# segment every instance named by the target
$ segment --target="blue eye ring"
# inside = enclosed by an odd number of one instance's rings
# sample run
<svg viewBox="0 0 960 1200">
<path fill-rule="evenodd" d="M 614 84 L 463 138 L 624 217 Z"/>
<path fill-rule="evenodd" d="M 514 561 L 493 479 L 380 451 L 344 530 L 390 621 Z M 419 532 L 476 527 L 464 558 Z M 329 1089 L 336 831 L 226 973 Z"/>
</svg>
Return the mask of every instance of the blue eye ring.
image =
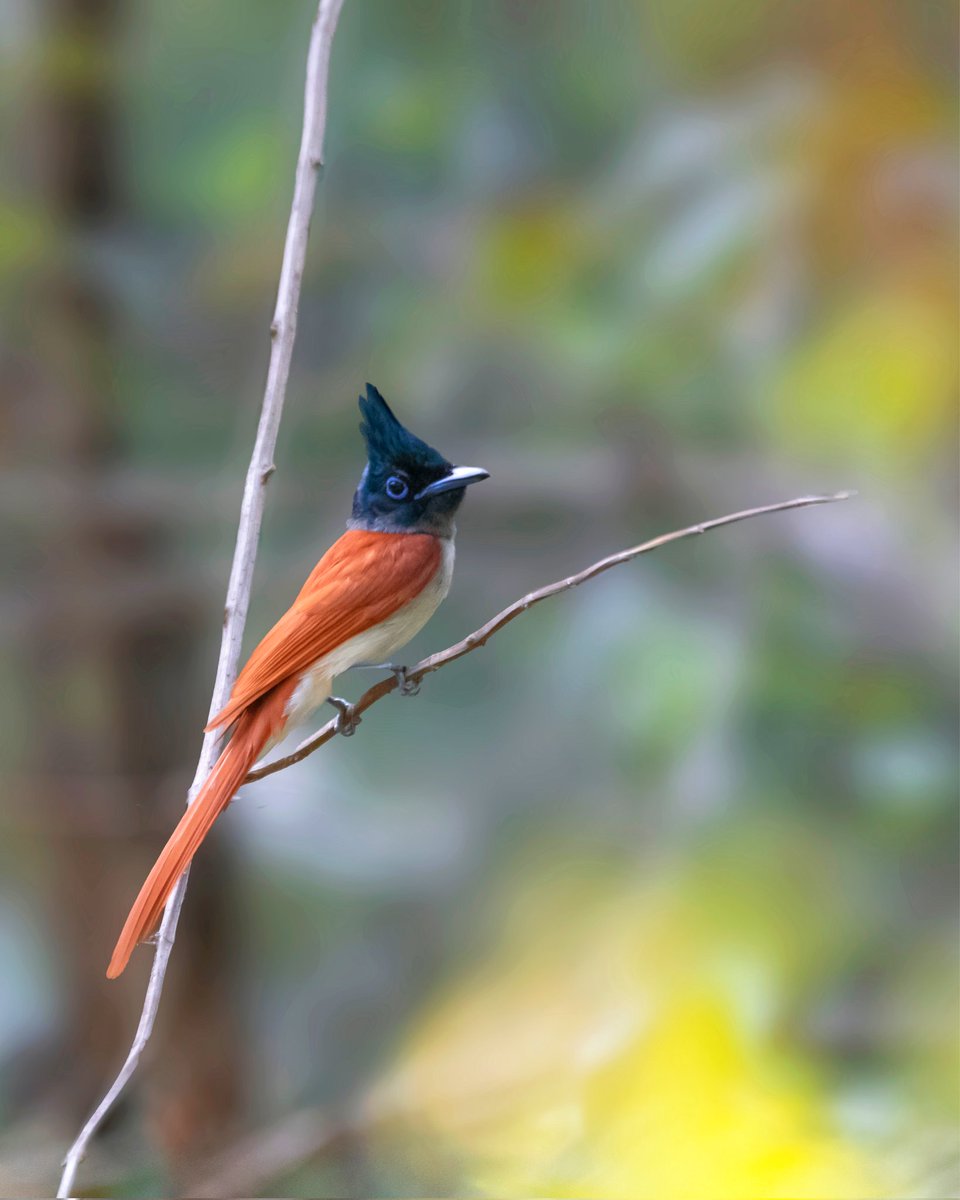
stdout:
<svg viewBox="0 0 960 1200">
<path fill-rule="evenodd" d="M 409 486 L 403 478 L 394 474 L 386 480 L 385 489 L 386 494 L 391 500 L 400 501 L 406 499 L 409 493 Z"/>
</svg>

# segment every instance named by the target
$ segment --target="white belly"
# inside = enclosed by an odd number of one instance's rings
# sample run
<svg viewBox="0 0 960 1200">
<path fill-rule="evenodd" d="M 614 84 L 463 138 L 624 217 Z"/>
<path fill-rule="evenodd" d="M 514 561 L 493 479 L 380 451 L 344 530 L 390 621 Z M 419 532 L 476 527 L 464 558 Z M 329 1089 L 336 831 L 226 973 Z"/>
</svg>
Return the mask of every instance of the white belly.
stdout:
<svg viewBox="0 0 960 1200">
<path fill-rule="evenodd" d="M 340 644 L 304 674 L 287 707 L 284 733 L 307 719 L 332 693 L 333 679 L 356 664 L 388 662 L 395 652 L 407 644 L 431 617 L 448 592 L 452 581 L 454 561 L 454 544 L 452 538 L 443 541 L 441 565 L 430 584 L 413 600 L 379 624 Z"/>
</svg>

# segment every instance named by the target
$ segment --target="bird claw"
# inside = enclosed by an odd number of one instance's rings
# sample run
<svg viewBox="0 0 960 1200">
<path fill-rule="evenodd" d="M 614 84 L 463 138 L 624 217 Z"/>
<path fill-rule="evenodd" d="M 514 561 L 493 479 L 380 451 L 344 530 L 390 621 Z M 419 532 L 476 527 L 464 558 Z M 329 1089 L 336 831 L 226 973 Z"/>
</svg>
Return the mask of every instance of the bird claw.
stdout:
<svg viewBox="0 0 960 1200">
<path fill-rule="evenodd" d="M 389 668 L 395 676 L 398 686 L 399 694 L 404 697 L 417 695 L 420 691 L 422 682 L 410 679 L 406 666 L 399 666 L 391 665 Z"/>
<path fill-rule="evenodd" d="M 422 682 L 411 680 L 408 675 L 408 670 L 406 666 L 385 662 L 383 663 L 369 663 L 355 664 L 352 669 L 380 669 L 390 671 L 396 678 L 400 694 L 404 696 L 412 696 L 419 693 Z"/>
<path fill-rule="evenodd" d="M 353 736 L 362 719 L 357 713 L 353 704 L 339 697 L 331 696 L 326 699 L 337 710 L 339 715 L 337 719 L 336 729 L 339 734 L 346 737 Z"/>
</svg>

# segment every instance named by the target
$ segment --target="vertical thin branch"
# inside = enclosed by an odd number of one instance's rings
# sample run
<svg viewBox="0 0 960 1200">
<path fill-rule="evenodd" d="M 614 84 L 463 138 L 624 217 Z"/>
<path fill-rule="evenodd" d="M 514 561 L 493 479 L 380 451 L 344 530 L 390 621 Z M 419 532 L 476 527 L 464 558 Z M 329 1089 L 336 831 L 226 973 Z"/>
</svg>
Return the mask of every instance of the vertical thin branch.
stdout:
<svg viewBox="0 0 960 1200">
<path fill-rule="evenodd" d="M 256 439 L 245 482 L 236 545 L 227 594 L 221 647 L 210 709 L 211 716 L 224 705 L 236 675 L 250 595 L 267 482 L 274 469 L 273 459 L 295 339 L 299 298 L 326 122 L 328 72 L 332 40 L 343 0 L 320 0 L 312 29 L 307 60 L 303 128 L 274 316 L 270 330 L 272 341 L 267 380 Z M 65 1157 L 57 1197 L 71 1196 L 77 1171 L 99 1127 L 133 1075 L 154 1027 L 189 875 L 185 871 L 171 894 L 158 934 L 151 972 L 138 1027 L 128 1055 L 113 1083 L 80 1132 Z M 221 735 L 214 732 L 205 735 L 188 804 L 216 761 Z"/>
</svg>

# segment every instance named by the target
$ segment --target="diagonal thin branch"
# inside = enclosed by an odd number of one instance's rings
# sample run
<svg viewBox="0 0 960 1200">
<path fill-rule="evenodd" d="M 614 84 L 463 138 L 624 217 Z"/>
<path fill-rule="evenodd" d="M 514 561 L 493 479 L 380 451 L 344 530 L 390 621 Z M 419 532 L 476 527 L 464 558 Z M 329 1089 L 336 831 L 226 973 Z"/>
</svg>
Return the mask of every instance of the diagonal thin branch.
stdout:
<svg viewBox="0 0 960 1200">
<path fill-rule="evenodd" d="M 210 710 L 211 717 L 225 703 L 237 671 L 264 506 L 266 485 L 274 469 L 273 459 L 296 333 L 297 313 L 318 172 L 321 165 L 327 106 L 327 84 L 332 41 L 343 0 L 319 0 L 307 57 L 303 127 L 274 315 L 270 330 L 272 345 L 259 425 L 244 488 L 239 525 L 224 614 L 224 627 Z M 159 931 L 148 985 L 134 1041 L 118 1074 L 65 1156 L 57 1197 L 71 1196 L 77 1170 L 99 1128 L 134 1073 L 153 1028 L 176 935 L 176 928 L 187 885 L 188 872 L 184 872 L 169 898 Z M 221 735 L 215 732 L 205 735 L 188 804 L 216 761 Z"/>
<path fill-rule="evenodd" d="M 806 496 L 740 511 L 715 518 L 660 536 L 602 559 L 573 575 L 540 588 L 520 598 L 461 641 L 422 660 L 406 672 L 406 680 L 415 687 L 426 676 L 483 646 L 496 633 L 523 613 L 545 600 L 577 586 L 612 568 L 671 543 L 705 533 L 713 529 L 770 513 L 842 501 L 856 495 L 854 491 L 842 491 L 832 494 Z M 289 754 L 252 770 L 243 782 L 250 783 L 280 771 L 303 760 L 335 736 L 340 730 L 340 718 L 336 717 L 302 742 Z M 397 676 L 390 675 L 371 686 L 351 707 L 353 716 L 357 717 L 399 687 Z"/>
</svg>

